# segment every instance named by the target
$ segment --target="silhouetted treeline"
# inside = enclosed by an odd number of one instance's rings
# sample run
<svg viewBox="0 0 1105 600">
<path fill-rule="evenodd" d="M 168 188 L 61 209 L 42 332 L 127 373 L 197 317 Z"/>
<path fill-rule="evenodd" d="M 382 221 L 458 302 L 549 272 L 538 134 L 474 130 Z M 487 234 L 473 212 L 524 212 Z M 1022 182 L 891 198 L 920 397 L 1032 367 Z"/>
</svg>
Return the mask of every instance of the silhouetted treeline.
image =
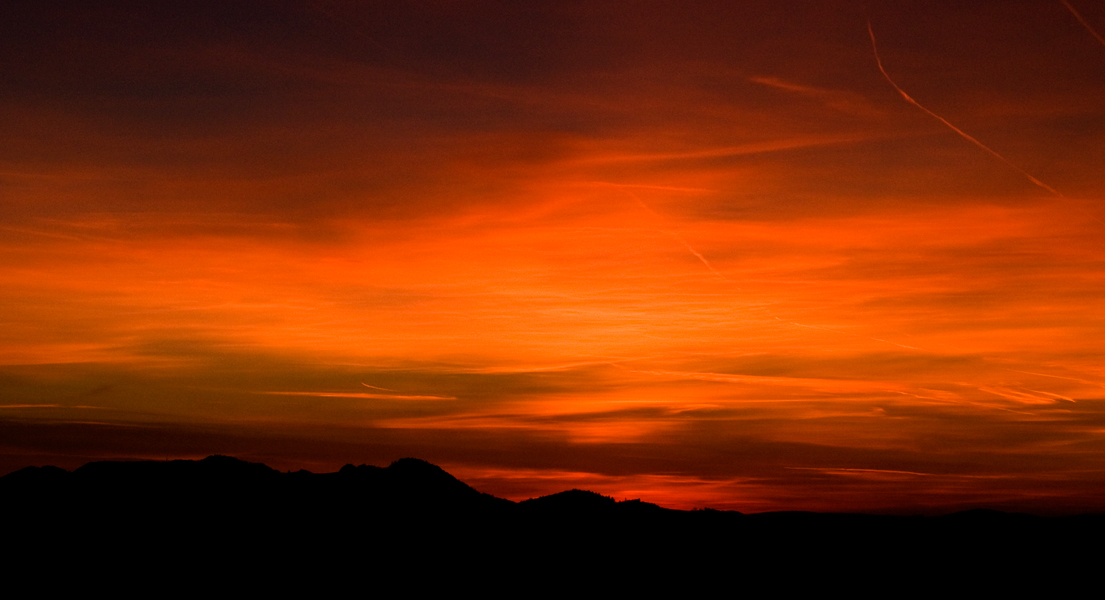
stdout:
<svg viewBox="0 0 1105 600">
<path fill-rule="evenodd" d="M 24 563 L 42 560 L 61 565 L 118 565 L 148 573 L 176 573 L 179 566 L 241 576 L 240 569 L 251 569 L 267 578 L 353 569 L 385 576 L 425 572 L 425 578 L 476 573 L 583 580 L 594 576 L 610 584 L 621 572 L 636 585 L 650 578 L 669 581 L 675 576 L 778 578 L 779 590 L 850 572 L 886 577 L 894 574 L 915 576 L 922 565 L 929 577 L 974 576 L 993 568 L 1005 573 L 1023 564 L 1028 573 L 1100 558 L 1099 544 L 1105 521 L 1099 516 L 1048 518 L 988 511 L 970 511 L 942 517 L 915 517 L 787 512 L 755 514 L 711 510 L 677 511 L 638 501 L 619 501 L 579 489 L 517 503 L 480 493 L 428 462 L 404 458 L 386 468 L 348 465 L 335 473 L 279 472 L 264 465 L 216 455 L 201 461 L 92 462 L 70 473 L 55 467 L 27 468 L 0 478 L 0 508 L 5 516 L 4 543 Z"/>
</svg>

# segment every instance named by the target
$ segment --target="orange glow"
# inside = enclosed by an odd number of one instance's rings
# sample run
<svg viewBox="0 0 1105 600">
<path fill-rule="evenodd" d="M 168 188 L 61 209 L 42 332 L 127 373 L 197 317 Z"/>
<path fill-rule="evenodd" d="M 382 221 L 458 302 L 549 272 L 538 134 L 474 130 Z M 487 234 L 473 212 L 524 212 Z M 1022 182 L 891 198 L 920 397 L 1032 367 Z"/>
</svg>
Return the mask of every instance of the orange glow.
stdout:
<svg viewBox="0 0 1105 600">
<path fill-rule="evenodd" d="M 1105 13 L 1074 1 L 1050 7 L 939 9 L 922 20 L 888 7 L 864 15 L 844 3 L 815 3 L 799 11 L 726 3 L 628 13 L 619 5 L 560 4 L 498 13 L 480 2 L 427 7 L 289 4 L 263 23 L 239 22 L 202 2 L 189 9 L 153 8 L 133 17 L 153 31 L 179 20 L 183 38 L 152 39 L 113 26 L 110 11 L 15 8 L 2 21 L 70 25 L 14 34 L 0 111 L 9 128 L 0 161 L 0 424 L 4 472 L 35 462 L 234 453 L 285 468 L 335 469 L 348 461 L 384 463 L 409 454 L 436 462 L 479 489 L 517 499 L 576 487 L 683 508 L 937 511 L 971 505 L 1058 512 L 1102 508 L 1105 275 L 1102 83 L 1105 53 L 1090 32 L 1105 30 Z M 869 20 L 891 84 L 872 55 Z M 41 49 L 84 47 L 77 59 Z"/>
</svg>

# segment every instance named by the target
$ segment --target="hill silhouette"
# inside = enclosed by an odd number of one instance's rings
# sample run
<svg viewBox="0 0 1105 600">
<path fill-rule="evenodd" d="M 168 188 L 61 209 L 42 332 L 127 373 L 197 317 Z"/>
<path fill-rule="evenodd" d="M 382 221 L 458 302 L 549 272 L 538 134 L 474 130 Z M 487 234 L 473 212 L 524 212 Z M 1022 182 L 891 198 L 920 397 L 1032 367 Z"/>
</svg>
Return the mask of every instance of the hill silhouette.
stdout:
<svg viewBox="0 0 1105 600">
<path fill-rule="evenodd" d="M 774 573 L 786 565 L 823 573 L 862 565 L 886 573 L 910 571 L 920 564 L 950 572 L 982 564 L 1046 564 L 1056 556 L 1054 549 L 1077 547 L 1105 532 L 1105 520 L 1097 516 L 1046 518 L 993 511 L 968 511 L 942 517 L 914 517 L 787 512 L 747 515 L 731 511 L 666 509 L 641 500 L 619 501 L 589 491 L 571 490 L 518 503 L 481 493 L 431 463 L 409 457 L 385 467 L 346 465 L 335 473 L 279 472 L 264 465 L 215 455 L 201 460 L 92 462 L 70 472 L 54 467 L 29 467 L 0 478 L 0 509 L 6 517 L 6 547 L 20 549 L 21 557 L 47 557 L 60 564 L 121 561 L 155 570 L 169 564 L 250 565 L 254 568 L 316 572 L 333 568 L 411 569 L 413 563 L 457 573 L 474 569 L 506 569 L 516 573 L 542 573 L 553 567 L 577 574 L 624 571 L 645 574 L 739 569 L 750 574 Z"/>
</svg>

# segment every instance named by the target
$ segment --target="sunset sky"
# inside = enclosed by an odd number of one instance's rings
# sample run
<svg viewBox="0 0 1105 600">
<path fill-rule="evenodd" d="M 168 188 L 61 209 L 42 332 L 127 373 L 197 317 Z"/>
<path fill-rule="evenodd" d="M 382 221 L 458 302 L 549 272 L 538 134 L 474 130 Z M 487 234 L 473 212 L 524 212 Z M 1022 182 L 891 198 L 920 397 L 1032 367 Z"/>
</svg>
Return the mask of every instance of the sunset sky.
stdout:
<svg viewBox="0 0 1105 600">
<path fill-rule="evenodd" d="M 171 2 L 6 0 L 0 7 L 0 474 L 42 463 L 72 468 L 91 460 L 193 458 L 222 453 L 288 470 L 332 471 L 347 463 L 385 465 L 406 455 L 430 460 L 481 491 L 517 500 L 577 487 L 677 508 L 941 512 L 979 506 L 1049 514 L 1105 509 L 1105 4 L 1094 0 L 719 2 L 206 0 Z"/>
</svg>

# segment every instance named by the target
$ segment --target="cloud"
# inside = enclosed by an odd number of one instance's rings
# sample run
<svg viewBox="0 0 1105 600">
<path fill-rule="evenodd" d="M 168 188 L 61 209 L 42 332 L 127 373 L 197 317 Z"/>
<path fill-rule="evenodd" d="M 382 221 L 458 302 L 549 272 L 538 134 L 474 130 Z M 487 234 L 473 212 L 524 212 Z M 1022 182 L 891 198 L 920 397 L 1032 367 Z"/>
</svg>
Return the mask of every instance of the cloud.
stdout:
<svg viewBox="0 0 1105 600">
<path fill-rule="evenodd" d="M 861 95 L 854 92 L 826 89 L 786 81 L 773 77 L 758 76 L 749 78 L 752 82 L 811 98 L 835 110 L 850 114 L 872 118 L 882 117 L 882 112 Z"/>
</svg>

